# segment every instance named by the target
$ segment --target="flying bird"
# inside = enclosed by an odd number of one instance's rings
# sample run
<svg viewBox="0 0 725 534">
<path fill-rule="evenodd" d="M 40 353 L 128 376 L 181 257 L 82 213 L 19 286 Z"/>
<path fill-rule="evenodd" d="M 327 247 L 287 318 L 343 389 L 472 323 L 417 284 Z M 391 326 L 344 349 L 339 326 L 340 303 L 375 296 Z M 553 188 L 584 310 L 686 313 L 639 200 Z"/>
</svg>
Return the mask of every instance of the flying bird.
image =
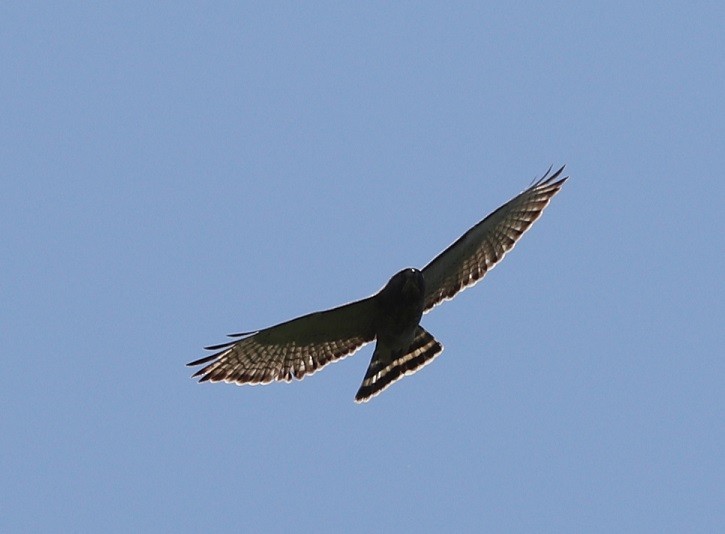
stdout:
<svg viewBox="0 0 725 534">
<path fill-rule="evenodd" d="M 376 341 L 371 361 L 355 399 L 358 403 L 367 401 L 404 376 L 412 374 L 429 363 L 442 352 L 443 346 L 419 324 L 423 314 L 483 278 L 505 255 L 538 218 L 568 177 L 561 177 L 563 167 L 550 175 L 550 170 L 528 188 L 475 225 L 422 269 L 407 268 L 395 274 L 379 292 L 367 298 L 328 310 L 312 313 L 262 330 L 228 335 L 236 340 L 205 348 L 215 353 L 187 364 L 191 366 L 205 365 L 192 376 L 204 381 L 243 384 L 264 384 L 302 378 L 357 351 L 365 344 Z"/>
</svg>

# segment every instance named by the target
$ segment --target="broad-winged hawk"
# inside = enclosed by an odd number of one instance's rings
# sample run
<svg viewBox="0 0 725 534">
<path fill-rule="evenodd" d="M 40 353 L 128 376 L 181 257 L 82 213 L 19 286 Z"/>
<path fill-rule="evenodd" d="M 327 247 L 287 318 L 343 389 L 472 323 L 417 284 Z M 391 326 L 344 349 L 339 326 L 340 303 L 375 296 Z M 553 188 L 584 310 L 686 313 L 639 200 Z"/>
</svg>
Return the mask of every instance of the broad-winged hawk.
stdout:
<svg viewBox="0 0 725 534">
<path fill-rule="evenodd" d="M 402 377 L 413 373 L 433 360 L 443 349 L 442 345 L 419 324 L 422 315 L 443 301 L 453 298 L 459 291 L 473 285 L 497 264 L 538 217 L 566 180 L 562 168 L 552 174 L 548 172 L 528 188 L 475 225 L 422 269 L 407 268 L 394 275 L 384 287 L 373 296 L 332 309 L 309 314 L 259 331 L 229 335 L 239 339 L 206 348 L 216 353 L 187 364 L 191 366 L 207 364 L 194 374 L 201 381 L 258 384 L 299 379 L 351 354 L 366 344 L 375 340 L 376 344 L 369 367 L 355 398 L 355 402 L 366 402 Z"/>
</svg>

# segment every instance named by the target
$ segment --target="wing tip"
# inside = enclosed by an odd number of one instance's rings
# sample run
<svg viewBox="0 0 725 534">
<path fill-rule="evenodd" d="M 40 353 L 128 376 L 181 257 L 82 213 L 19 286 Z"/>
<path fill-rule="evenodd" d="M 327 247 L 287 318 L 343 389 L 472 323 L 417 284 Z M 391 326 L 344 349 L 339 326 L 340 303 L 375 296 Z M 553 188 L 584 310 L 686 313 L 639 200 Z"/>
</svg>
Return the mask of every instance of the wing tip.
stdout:
<svg viewBox="0 0 725 534">
<path fill-rule="evenodd" d="M 259 330 L 254 331 L 234 333 L 227 334 L 227 337 L 234 338 L 236 338 L 248 336 L 255 334 L 259 332 Z"/>
<path fill-rule="evenodd" d="M 214 354 L 214 355 L 207 356 L 188 363 L 187 362 L 186 366 L 191 367 L 199 365 L 210 362 L 215 359 L 216 359 L 217 355 L 218 354 Z"/>
<path fill-rule="evenodd" d="M 533 189 L 549 185 L 561 187 L 561 186 L 570 176 L 565 176 L 559 179 L 567 164 L 563 164 L 556 172 L 552 173 L 553 165 L 551 165 L 541 177 L 533 181 L 529 189 Z"/>
</svg>

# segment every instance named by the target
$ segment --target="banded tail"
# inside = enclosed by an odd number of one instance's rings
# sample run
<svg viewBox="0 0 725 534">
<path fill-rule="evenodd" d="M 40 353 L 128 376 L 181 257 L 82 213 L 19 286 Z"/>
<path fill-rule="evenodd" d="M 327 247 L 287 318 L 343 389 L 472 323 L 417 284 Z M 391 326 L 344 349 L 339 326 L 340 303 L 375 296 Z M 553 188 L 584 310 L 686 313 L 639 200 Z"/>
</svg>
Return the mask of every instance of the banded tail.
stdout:
<svg viewBox="0 0 725 534">
<path fill-rule="evenodd" d="M 389 353 L 383 354 L 386 349 L 380 347 L 379 342 L 376 347 L 362 384 L 355 397 L 355 402 L 359 403 L 366 402 L 371 398 L 375 396 L 404 376 L 410 375 L 429 363 L 443 350 L 443 346 L 429 333 L 418 325 L 413 341 L 405 353 L 397 355 Z"/>
</svg>

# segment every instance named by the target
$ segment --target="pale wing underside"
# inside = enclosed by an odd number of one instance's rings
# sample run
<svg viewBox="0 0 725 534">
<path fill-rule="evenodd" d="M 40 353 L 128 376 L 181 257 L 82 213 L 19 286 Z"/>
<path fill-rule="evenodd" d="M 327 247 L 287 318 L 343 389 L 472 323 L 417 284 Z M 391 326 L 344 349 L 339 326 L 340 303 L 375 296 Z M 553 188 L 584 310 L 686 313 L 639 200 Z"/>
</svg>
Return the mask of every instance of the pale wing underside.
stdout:
<svg viewBox="0 0 725 534">
<path fill-rule="evenodd" d="M 210 350 L 223 349 L 214 354 L 187 364 L 192 365 L 208 364 L 193 375 L 203 381 L 217 382 L 221 381 L 240 384 L 265 384 L 276 380 L 290 381 L 313 373 L 328 364 L 351 354 L 375 338 L 374 325 L 374 301 L 371 297 L 326 311 L 312 313 L 260 331 L 240 340 L 210 347 Z"/>
<path fill-rule="evenodd" d="M 453 298 L 457 293 L 474 284 L 496 265 L 538 218 L 551 199 L 560 189 L 567 177 L 559 178 L 564 167 L 550 175 L 547 173 L 527 189 L 492 213 L 468 231 L 433 260 L 422 270 L 426 285 L 425 312 L 443 301 Z"/>
</svg>

